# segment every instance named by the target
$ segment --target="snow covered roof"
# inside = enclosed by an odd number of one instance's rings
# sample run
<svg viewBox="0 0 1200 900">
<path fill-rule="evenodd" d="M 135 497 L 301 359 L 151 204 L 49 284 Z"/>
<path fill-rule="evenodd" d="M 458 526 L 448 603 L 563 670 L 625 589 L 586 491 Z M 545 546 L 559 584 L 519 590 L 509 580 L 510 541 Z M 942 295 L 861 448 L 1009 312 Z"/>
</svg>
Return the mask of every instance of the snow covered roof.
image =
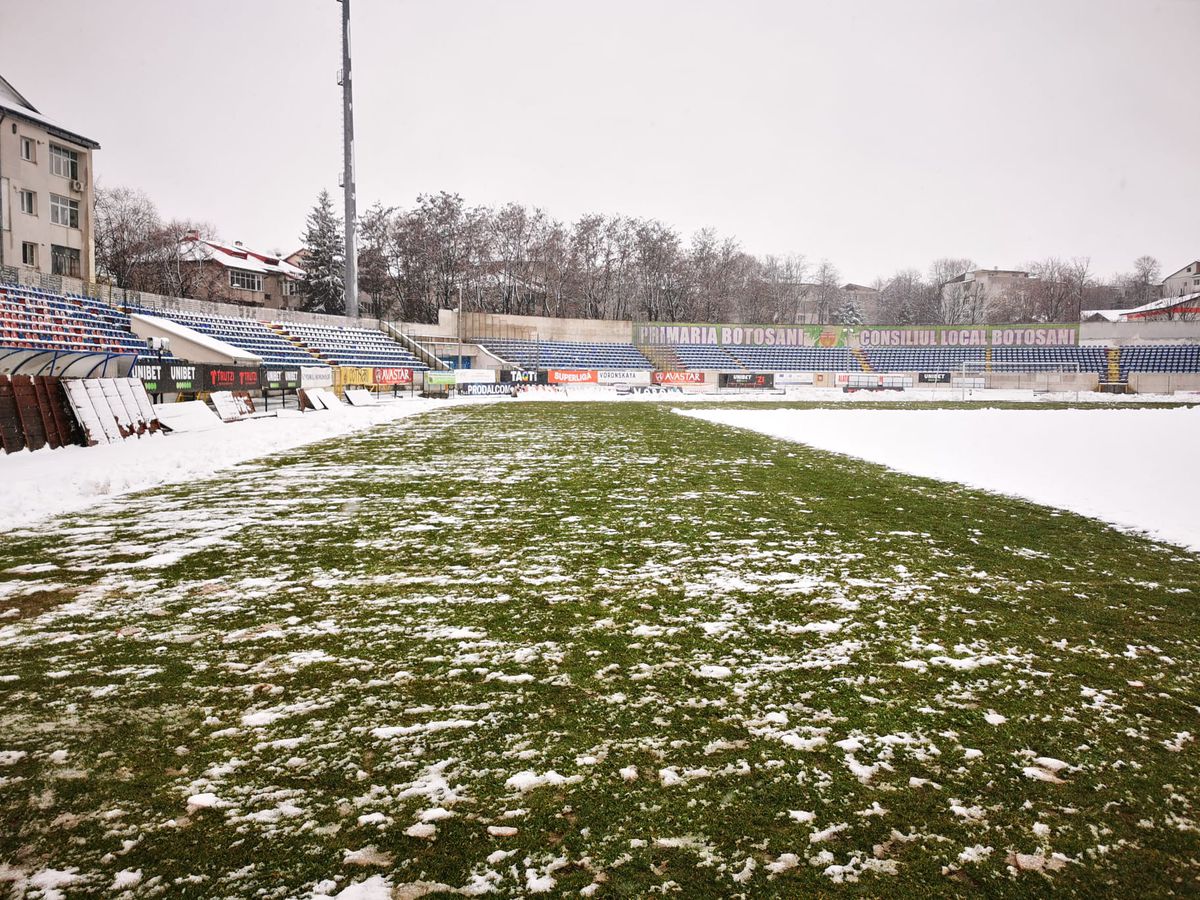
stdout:
<svg viewBox="0 0 1200 900">
<path fill-rule="evenodd" d="M 0 114 L 11 115 L 28 120 L 45 128 L 52 134 L 70 142 L 92 149 L 100 149 L 99 143 L 91 139 L 65 128 L 42 114 L 4 78 L 0 76 Z"/>
<path fill-rule="evenodd" d="M 262 363 L 261 357 L 223 341 L 166 318 L 147 314 L 130 313 L 131 323 L 143 322 L 168 335 L 181 338 L 203 347 L 216 354 L 228 357 L 231 362 Z"/>
<path fill-rule="evenodd" d="M 1125 309 L 1095 310 L 1085 310 L 1081 312 L 1081 317 L 1085 319 L 1091 319 L 1098 316 L 1111 322 L 1126 321 L 1131 318 L 1152 318 L 1155 314 L 1168 311 L 1178 306 L 1194 305 L 1200 302 L 1200 292 L 1195 292 L 1190 294 L 1158 299 L 1135 308 Z"/>
<path fill-rule="evenodd" d="M 183 249 L 184 258 L 194 261 L 212 261 L 227 268 L 236 269 L 263 274 L 278 274 L 297 279 L 304 279 L 305 271 L 277 255 L 255 251 L 238 244 L 231 245 L 219 241 L 190 237 L 184 237 L 182 243 L 188 246 Z"/>
</svg>

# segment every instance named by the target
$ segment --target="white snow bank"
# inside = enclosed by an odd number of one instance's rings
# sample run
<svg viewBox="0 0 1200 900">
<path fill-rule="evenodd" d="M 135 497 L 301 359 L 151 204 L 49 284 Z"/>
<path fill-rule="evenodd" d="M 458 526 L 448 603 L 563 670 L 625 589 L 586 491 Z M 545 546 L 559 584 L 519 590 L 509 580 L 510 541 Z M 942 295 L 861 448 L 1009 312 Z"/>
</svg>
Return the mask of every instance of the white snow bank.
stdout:
<svg viewBox="0 0 1200 900">
<path fill-rule="evenodd" d="M 78 511 L 109 497 L 163 485 L 192 481 L 245 461 L 424 412 L 460 404 L 492 401 L 491 400 L 400 400 L 371 407 L 295 414 L 282 418 L 265 418 L 235 423 L 205 431 L 148 436 L 110 445 L 48 449 L 0 456 L 0 472 L 4 480 L 5 501 L 0 506 L 0 530 L 10 530 L 55 515 Z"/>
<path fill-rule="evenodd" d="M 1147 531 L 1156 537 L 1200 551 L 1200 480 L 1190 474 L 1184 461 L 1200 442 L 1200 408 L 1167 409 L 967 410 L 674 410 L 679 414 L 754 431 L 875 462 L 911 474 L 967 484 L 1091 516 L 1124 527 Z"/>
</svg>

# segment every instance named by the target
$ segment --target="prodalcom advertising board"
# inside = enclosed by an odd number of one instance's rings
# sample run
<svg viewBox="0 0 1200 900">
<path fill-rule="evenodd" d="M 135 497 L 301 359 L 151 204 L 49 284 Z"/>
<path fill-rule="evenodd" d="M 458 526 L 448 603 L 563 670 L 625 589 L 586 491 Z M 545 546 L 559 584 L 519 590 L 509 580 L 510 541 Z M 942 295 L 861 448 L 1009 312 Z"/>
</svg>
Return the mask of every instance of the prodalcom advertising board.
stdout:
<svg viewBox="0 0 1200 900">
<path fill-rule="evenodd" d="M 598 383 L 598 373 L 594 370 L 570 370 L 550 369 L 548 375 L 549 384 L 569 384 Z"/>
<path fill-rule="evenodd" d="M 458 390 L 461 395 L 470 396 L 490 396 L 509 395 L 519 386 L 513 383 L 501 383 L 467 382 L 458 385 Z"/>
</svg>

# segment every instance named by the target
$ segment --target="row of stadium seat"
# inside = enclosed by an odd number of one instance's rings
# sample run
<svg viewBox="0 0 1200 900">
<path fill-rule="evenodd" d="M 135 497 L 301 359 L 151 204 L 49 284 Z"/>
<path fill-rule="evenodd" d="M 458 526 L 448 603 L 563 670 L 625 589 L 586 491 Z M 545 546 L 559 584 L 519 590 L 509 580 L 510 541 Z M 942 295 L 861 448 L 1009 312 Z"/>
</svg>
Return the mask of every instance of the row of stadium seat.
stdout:
<svg viewBox="0 0 1200 900">
<path fill-rule="evenodd" d="M 286 322 L 275 322 L 273 327 L 328 362 L 338 365 L 369 367 L 404 367 L 425 371 L 429 367 L 406 349 L 381 332 L 369 329 L 321 326 Z"/>
<path fill-rule="evenodd" d="M 100 301 L 76 295 L 60 295 L 25 286 L 0 285 L 0 345 L 22 349 L 123 354 L 136 354 L 145 351 L 145 341 L 130 332 L 128 316 Z"/>
<path fill-rule="evenodd" d="M 507 362 L 524 368 L 599 369 L 628 369 L 647 370 L 655 367 L 632 343 L 549 341 L 509 339 L 475 338 L 473 341 Z"/>
<path fill-rule="evenodd" d="M 1200 345 L 1135 345 L 1122 348 L 1120 355 L 1120 370 L 1123 380 L 1129 372 L 1149 373 L 1191 373 L 1200 372 Z"/>
<path fill-rule="evenodd" d="M 131 305 L 128 311 L 166 318 L 206 335 L 259 356 L 267 365 L 319 366 L 325 363 L 312 354 L 300 348 L 257 319 L 228 317 L 161 309 Z"/>
</svg>

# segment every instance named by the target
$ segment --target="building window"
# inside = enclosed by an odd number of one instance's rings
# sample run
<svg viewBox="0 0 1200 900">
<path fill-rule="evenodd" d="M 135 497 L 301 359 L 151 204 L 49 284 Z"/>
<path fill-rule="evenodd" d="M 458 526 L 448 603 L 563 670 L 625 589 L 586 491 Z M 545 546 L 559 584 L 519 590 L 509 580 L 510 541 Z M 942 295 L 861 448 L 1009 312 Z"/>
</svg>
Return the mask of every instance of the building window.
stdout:
<svg viewBox="0 0 1200 900">
<path fill-rule="evenodd" d="M 37 216 L 37 196 L 35 192 L 21 189 L 19 193 L 20 208 L 22 213 Z"/>
<path fill-rule="evenodd" d="M 297 296 L 301 294 L 301 282 L 296 279 L 285 278 L 283 282 L 283 293 L 286 297 Z"/>
<path fill-rule="evenodd" d="M 78 154 L 74 151 L 51 144 L 50 149 L 50 166 L 52 174 L 64 177 L 73 180 L 78 180 L 79 176 Z"/>
<path fill-rule="evenodd" d="M 20 137 L 20 151 L 21 159 L 27 161 L 36 162 L 36 145 L 34 139 L 27 137 Z"/>
<path fill-rule="evenodd" d="M 37 268 L 37 256 L 38 244 L 30 242 L 22 242 L 22 264 L 29 267 Z"/>
<path fill-rule="evenodd" d="M 50 198 L 51 203 L 50 216 L 52 224 L 60 225 L 73 228 L 79 228 L 79 205 L 78 201 L 59 195 L 51 193 Z"/>
<path fill-rule="evenodd" d="M 52 244 L 52 274 L 78 278 L 80 274 L 80 250 Z"/>
<path fill-rule="evenodd" d="M 263 279 L 261 274 L 234 269 L 230 269 L 230 286 L 232 287 L 250 291 L 261 292 L 263 289 Z"/>
</svg>

